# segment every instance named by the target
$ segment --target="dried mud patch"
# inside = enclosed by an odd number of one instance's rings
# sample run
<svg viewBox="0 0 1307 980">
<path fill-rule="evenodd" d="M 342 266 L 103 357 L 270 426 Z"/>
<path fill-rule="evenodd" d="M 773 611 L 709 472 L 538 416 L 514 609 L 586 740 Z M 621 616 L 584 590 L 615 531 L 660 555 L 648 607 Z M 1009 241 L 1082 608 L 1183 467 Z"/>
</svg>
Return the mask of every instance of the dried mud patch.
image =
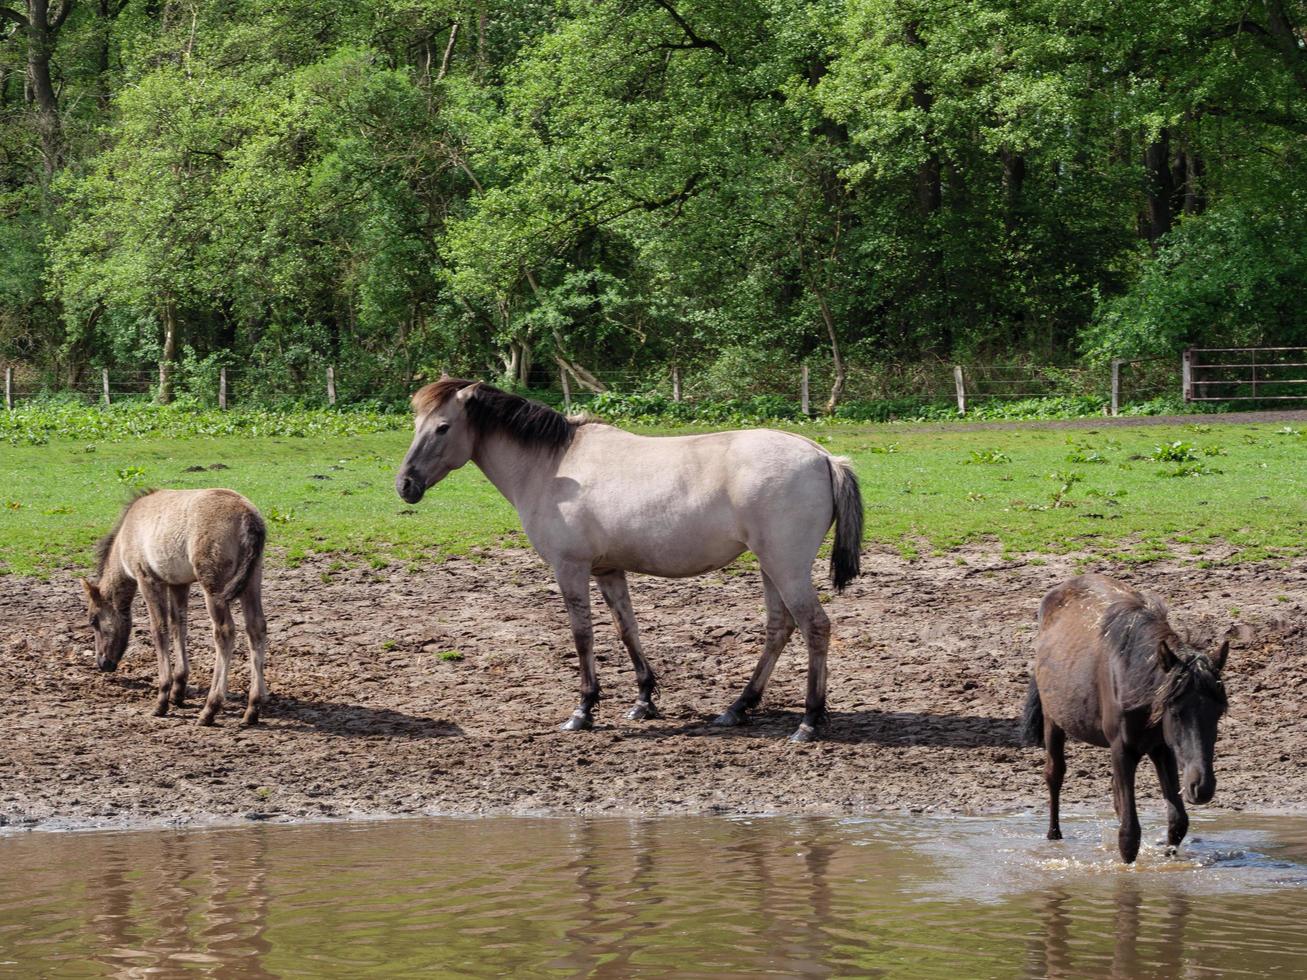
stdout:
<svg viewBox="0 0 1307 980">
<path fill-rule="evenodd" d="M 126 826 L 441 813 L 696 811 L 826 813 L 911 809 L 974 812 L 1043 805 L 1042 754 L 1016 743 L 1039 598 L 1047 588 L 1079 570 L 1074 557 L 1021 562 L 978 549 L 910 562 L 884 552 L 865 555 L 866 576 L 826 605 L 833 621 L 829 737 L 809 746 L 788 743 L 802 704 L 805 658 L 797 638 L 782 657 L 757 722 L 748 728 L 718 732 L 706 723 L 733 699 L 751 671 L 762 642 L 762 600 L 756 573 L 732 570 L 683 582 L 635 577 L 631 591 L 648 653 L 660 677 L 663 720 L 631 723 L 622 717 L 635 694 L 634 675 L 596 592 L 597 646 L 605 695 L 595 732 L 569 735 L 554 730 L 576 703 L 577 670 L 561 601 L 546 566 L 531 552 L 508 550 L 435 564 L 415 575 L 402 567 L 329 573 L 327 563 L 268 569 L 265 600 L 271 632 L 268 678 L 273 697 L 259 728 L 236 727 L 246 679 L 244 651 L 238 652 L 232 697 L 217 729 L 195 725 L 213 661 L 208 621 L 197 592 L 191 606 L 192 685 L 187 706 L 166 719 L 151 717 L 155 666 L 138 600 L 136 637 L 117 674 L 97 673 L 76 581 L 0 578 L 0 692 L 0 823 L 12 826 Z M 1126 569 L 1090 564 L 1166 595 L 1178 629 L 1203 642 L 1241 624 L 1228 673 L 1231 707 L 1218 748 L 1218 806 L 1279 810 L 1307 806 L 1307 643 L 1301 621 L 1307 593 L 1307 561 L 1286 566 L 1250 564 L 1207 568 L 1173 562 Z M 1072 745 L 1064 801 L 1101 812 L 1109 801 L 1106 752 Z M 1157 808 L 1153 774 L 1141 769 L 1141 795 Z"/>
</svg>

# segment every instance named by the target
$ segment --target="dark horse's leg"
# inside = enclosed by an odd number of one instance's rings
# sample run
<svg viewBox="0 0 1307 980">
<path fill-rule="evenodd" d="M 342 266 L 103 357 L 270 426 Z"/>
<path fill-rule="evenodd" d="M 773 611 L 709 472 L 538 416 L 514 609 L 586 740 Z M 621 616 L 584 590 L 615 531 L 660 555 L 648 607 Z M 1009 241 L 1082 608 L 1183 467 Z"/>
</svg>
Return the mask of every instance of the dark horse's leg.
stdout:
<svg viewBox="0 0 1307 980">
<path fill-rule="evenodd" d="M 594 577 L 612 613 L 615 625 L 633 663 L 637 679 L 639 693 L 637 701 L 626 716 L 635 721 L 660 717 L 653 702 L 657 688 L 656 677 L 644 656 L 634 613 L 631 603 L 625 574 L 621 571 Z"/>
<path fill-rule="evenodd" d="M 767 615 L 765 644 L 763 653 L 752 675 L 743 692 L 729 708 L 715 719 L 714 724 L 726 727 L 736 726 L 747 723 L 749 714 L 760 702 L 771 674 L 779 656 L 793 633 L 795 623 L 769 576 L 763 571 L 762 576 Z"/>
<path fill-rule="evenodd" d="M 593 711 L 599 700 L 600 694 L 594 655 L 589 586 L 590 570 L 587 565 L 571 563 L 556 567 L 555 572 L 568 612 L 581 670 L 581 702 L 570 718 L 559 729 L 563 731 L 587 730 L 593 727 Z"/>
<path fill-rule="evenodd" d="M 1187 833 L 1188 819 L 1180 791 L 1177 765 L 1172 751 L 1165 743 L 1161 743 L 1149 753 L 1157 772 L 1163 795 L 1168 805 L 1168 824 L 1167 845 L 1173 849 L 1181 843 Z"/>
<path fill-rule="evenodd" d="M 1118 803 L 1118 814 L 1120 821 L 1118 840 L 1121 857 L 1127 863 L 1133 863 L 1140 848 L 1141 830 L 1137 815 L 1135 795 L 1135 779 L 1139 756 L 1128 749 L 1119 739 L 1111 745 L 1114 798 Z"/>
<path fill-rule="evenodd" d="M 1061 840 L 1063 836 L 1060 829 L 1060 794 L 1066 769 L 1065 756 L 1065 732 L 1045 714 L 1044 723 L 1044 742 L 1046 753 L 1044 774 L 1049 794 L 1049 822 L 1047 834 L 1047 840 Z"/>
</svg>

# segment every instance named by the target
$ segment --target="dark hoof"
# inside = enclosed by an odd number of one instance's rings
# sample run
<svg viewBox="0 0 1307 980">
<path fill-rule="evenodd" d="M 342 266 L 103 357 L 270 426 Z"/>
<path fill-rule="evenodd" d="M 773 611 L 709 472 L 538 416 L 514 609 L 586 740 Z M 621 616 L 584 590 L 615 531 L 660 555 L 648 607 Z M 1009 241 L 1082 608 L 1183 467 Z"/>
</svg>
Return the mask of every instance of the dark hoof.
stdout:
<svg viewBox="0 0 1307 980">
<path fill-rule="evenodd" d="M 211 727 L 215 725 L 216 712 L 203 711 L 198 718 L 198 723 L 200 726 Z"/>
<path fill-rule="evenodd" d="M 259 726 L 260 722 L 259 716 L 257 712 L 252 713 L 247 712 L 242 718 L 238 726 L 244 728 Z"/>
<path fill-rule="evenodd" d="M 169 707 L 168 701 L 164 700 L 156 705 L 156 707 L 153 712 L 153 716 L 158 717 L 163 717 L 167 716 Z"/>
<path fill-rule="evenodd" d="M 817 740 L 818 734 L 815 727 L 804 722 L 790 738 L 790 742 L 803 743 L 811 742 Z"/>
<path fill-rule="evenodd" d="M 564 723 L 560 726 L 559 730 L 564 732 L 585 731 L 593 729 L 593 720 L 588 716 L 578 715 L 574 714 Z"/>
<path fill-rule="evenodd" d="M 177 707 L 184 707 L 185 703 L 185 687 L 180 688 L 175 688 L 171 696 L 171 703 Z"/>
<path fill-rule="evenodd" d="M 1058 841 L 1063 839 L 1063 836 L 1060 830 L 1049 830 L 1046 836 L 1049 841 Z"/>
<path fill-rule="evenodd" d="M 729 708 L 712 721 L 712 725 L 719 727 L 737 727 L 749 724 L 749 717 L 745 712 L 738 711 L 734 708 Z"/>
<path fill-rule="evenodd" d="M 647 702 L 639 701 L 627 712 L 626 717 L 631 720 L 649 720 L 661 718 L 660 714 L 652 702 Z"/>
</svg>

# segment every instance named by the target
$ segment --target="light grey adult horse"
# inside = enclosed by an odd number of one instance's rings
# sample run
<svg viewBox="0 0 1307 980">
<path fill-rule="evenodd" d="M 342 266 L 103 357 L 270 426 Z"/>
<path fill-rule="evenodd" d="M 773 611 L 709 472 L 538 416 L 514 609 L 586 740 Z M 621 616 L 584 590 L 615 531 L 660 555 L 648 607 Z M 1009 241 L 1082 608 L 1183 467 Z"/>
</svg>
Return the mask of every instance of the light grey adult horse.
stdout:
<svg viewBox="0 0 1307 980">
<path fill-rule="evenodd" d="M 593 421 L 568 418 L 546 406 L 478 382 L 445 378 L 414 394 L 415 437 L 395 480 L 399 497 L 412 504 L 449 473 L 472 460 L 516 509 L 531 543 L 553 568 L 567 608 L 581 667 L 581 704 L 561 728 L 568 731 L 590 729 L 600 693 L 593 650 L 589 579 L 596 579 L 635 667 L 640 694 L 628 718 L 655 718 L 656 679 L 644 656 L 626 582 L 627 571 L 672 578 L 691 576 L 722 568 L 748 549 L 758 557 L 768 615 L 764 652 L 741 696 L 715 722 L 723 727 L 744 724 L 760 700 L 777 659 L 797 624 L 804 636 L 809 655 L 805 713 L 794 740 L 811 741 L 825 720 L 829 623 L 812 580 L 812 565 L 828 529 L 835 523 L 831 576 L 837 591 L 859 574 L 863 511 L 858 481 L 849 463 L 796 434 L 760 429 L 674 437 L 645 437 Z"/>
</svg>

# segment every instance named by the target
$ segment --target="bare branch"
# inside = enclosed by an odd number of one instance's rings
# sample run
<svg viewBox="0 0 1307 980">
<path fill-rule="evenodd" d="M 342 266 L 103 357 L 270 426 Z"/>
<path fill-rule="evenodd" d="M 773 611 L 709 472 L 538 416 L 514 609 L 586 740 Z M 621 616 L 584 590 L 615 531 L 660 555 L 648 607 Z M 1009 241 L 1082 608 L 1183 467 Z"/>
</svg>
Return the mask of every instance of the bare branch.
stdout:
<svg viewBox="0 0 1307 980">
<path fill-rule="evenodd" d="M 0 6 L 0 20 L 7 20 L 23 28 L 27 28 L 29 23 L 26 17 L 17 11 L 7 7 Z"/>
<path fill-rule="evenodd" d="M 668 0 L 655 0 L 656 4 L 668 13 L 687 38 L 687 43 L 682 45 L 667 45 L 668 48 L 702 48 L 714 51 L 730 62 L 730 58 L 720 44 L 711 39 L 700 37 L 689 24 L 677 11 Z"/>
</svg>

